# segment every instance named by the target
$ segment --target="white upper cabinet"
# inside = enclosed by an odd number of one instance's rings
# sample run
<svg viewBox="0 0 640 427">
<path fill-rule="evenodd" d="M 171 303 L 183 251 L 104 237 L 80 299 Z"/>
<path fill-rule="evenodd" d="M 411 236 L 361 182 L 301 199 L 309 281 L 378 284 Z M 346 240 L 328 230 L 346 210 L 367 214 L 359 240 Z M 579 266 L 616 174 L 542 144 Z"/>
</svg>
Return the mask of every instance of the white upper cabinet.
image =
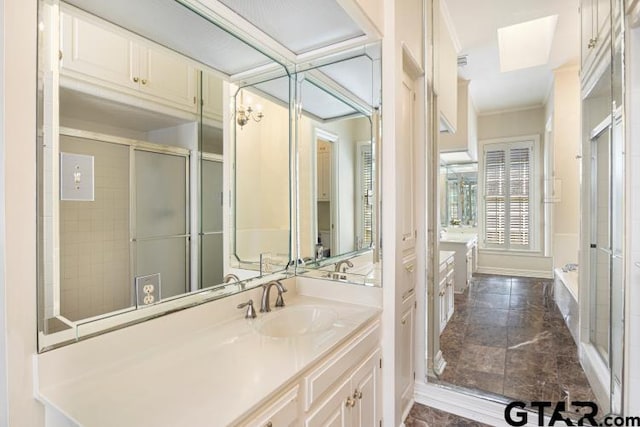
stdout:
<svg viewBox="0 0 640 427">
<path fill-rule="evenodd" d="M 436 46 L 436 55 L 438 65 L 435 76 L 435 87 L 438 98 L 438 106 L 440 113 L 440 119 L 445 128 L 451 132 L 455 132 L 457 128 L 457 91 L 458 87 L 457 74 L 457 53 L 454 44 L 452 35 L 445 21 L 439 1 L 435 1 L 434 5 L 437 9 L 435 16 L 436 38 L 435 42 Z"/>
<path fill-rule="evenodd" d="M 188 60 L 162 47 L 145 43 L 131 34 L 101 20 L 61 13 L 61 75 L 117 91 L 191 112 L 197 112 L 197 71 Z M 66 84 L 63 78 L 60 83 Z"/>
<path fill-rule="evenodd" d="M 440 144 L 439 148 L 441 152 L 466 152 L 469 156 L 470 160 L 477 160 L 477 114 L 469 93 L 469 86 L 470 82 L 467 80 L 459 80 L 457 94 L 457 128 L 455 133 L 445 132 L 441 132 Z"/>
<path fill-rule="evenodd" d="M 223 121 L 223 109 L 226 104 L 223 100 L 223 84 L 222 79 L 209 72 L 203 72 L 202 77 L 203 116 L 219 121 Z"/>
<path fill-rule="evenodd" d="M 65 13 L 61 13 L 61 46 L 62 50 L 61 61 L 61 71 L 66 75 L 77 77 L 89 77 L 100 80 L 106 84 L 116 85 L 133 89 L 140 85 L 133 77 L 139 74 L 137 55 L 137 49 L 132 40 L 119 33 L 113 32 L 104 24 L 82 20 Z M 97 48 L 103 45 L 109 49 Z"/>
<path fill-rule="evenodd" d="M 596 59 L 607 46 L 607 35 L 610 30 L 610 21 L 611 9 L 610 0 L 580 0 L 580 6 L 581 28 L 581 67 L 583 75 L 589 71 Z"/>
</svg>

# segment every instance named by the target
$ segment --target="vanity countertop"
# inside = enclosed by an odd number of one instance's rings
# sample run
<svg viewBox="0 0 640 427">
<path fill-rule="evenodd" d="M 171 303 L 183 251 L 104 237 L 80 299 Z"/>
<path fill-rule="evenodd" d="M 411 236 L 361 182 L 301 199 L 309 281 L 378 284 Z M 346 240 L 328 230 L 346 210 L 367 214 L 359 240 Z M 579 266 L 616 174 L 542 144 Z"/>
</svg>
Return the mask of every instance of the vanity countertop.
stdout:
<svg viewBox="0 0 640 427">
<path fill-rule="evenodd" d="M 274 338 L 257 333 L 256 324 L 274 313 L 260 314 L 256 320 L 237 319 L 204 327 L 193 333 L 121 358 L 75 378 L 42 387 L 38 390 L 38 398 L 80 425 L 95 427 L 130 426 L 224 426 L 234 424 L 258 407 L 265 398 L 320 360 L 381 313 L 378 308 L 344 303 L 319 298 L 297 295 L 281 310 L 287 310 L 289 306 L 306 305 L 330 307 L 338 315 L 332 327 L 326 331 L 289 338 Z"/>
<path fill-rule="evenodd" d="M 477 241 L 477 235 L 470 233 L 458 233 L 454 234 L 452 233 L 446 233 L 440 240 L 441 243 L 459 243 L 468 244 Z"/>
</svg>

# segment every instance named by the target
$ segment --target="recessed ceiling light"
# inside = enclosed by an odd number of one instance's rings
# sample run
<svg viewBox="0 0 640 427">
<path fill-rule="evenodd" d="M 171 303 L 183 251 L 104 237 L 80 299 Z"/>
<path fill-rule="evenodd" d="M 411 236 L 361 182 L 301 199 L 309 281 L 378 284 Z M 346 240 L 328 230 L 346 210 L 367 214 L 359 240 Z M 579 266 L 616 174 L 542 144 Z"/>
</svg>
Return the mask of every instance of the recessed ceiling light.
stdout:
<svg viewBox="0 0 640 427">
<path fill-rule="evenodd" d="M 500 59 L 500 68 L 502 72 L 505 72 L 542 65 L 548 63 L 550 53 L 558 17 L 558 15 L 553 15 L 498 29 L 498 39 Z"/>
</svg>

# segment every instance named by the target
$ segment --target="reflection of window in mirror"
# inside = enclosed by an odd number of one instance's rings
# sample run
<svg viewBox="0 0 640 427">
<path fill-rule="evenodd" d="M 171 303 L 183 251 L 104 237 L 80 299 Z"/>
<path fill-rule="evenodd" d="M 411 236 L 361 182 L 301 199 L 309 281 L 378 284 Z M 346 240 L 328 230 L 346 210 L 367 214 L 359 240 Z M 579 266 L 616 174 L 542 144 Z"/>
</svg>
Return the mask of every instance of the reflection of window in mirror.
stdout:
<svg viewBox="0 0 640 427">
<path fill-rule="evenodd" d="M 460 164 L 451 164 L 441 167 L 440 180 L 441 225 L 444 227 L 455 227 L 460 226 L 473 227 L 477 226 L 477 163 L 462 163 Z"/>
</svg>

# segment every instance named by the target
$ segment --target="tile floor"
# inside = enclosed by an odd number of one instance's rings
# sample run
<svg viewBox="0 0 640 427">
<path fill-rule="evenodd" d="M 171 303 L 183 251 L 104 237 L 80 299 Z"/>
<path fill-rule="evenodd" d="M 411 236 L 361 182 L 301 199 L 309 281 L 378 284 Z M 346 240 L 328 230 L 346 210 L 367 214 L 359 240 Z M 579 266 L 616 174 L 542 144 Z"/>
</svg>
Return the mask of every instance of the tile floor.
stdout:
<svg viewBox="0 0 640 427">
<path fill-rule="evenodd" d="M 576 346 L 552 297 L 552 284 L 551 280 L 484 275 L 474 275 L 473 281 L 464 293 L 456 294 L 454 314 L 440 337 L 440 345 L 447 365 L 440 379 L 458 386 L 467 387 L 505 396 L 510 399 L 529 401 L 536 400 L 557 401 L 566 399 L 596 401 L 578 360 Z"/>
<path fill-rule="evenodd" d="M 466 427 L 490 427 L 490 426 L 445 412 L 416 403 L 412 408 L 405 422 L 405 427 L 443 427 L 447 426 Z"/>
</svg>

